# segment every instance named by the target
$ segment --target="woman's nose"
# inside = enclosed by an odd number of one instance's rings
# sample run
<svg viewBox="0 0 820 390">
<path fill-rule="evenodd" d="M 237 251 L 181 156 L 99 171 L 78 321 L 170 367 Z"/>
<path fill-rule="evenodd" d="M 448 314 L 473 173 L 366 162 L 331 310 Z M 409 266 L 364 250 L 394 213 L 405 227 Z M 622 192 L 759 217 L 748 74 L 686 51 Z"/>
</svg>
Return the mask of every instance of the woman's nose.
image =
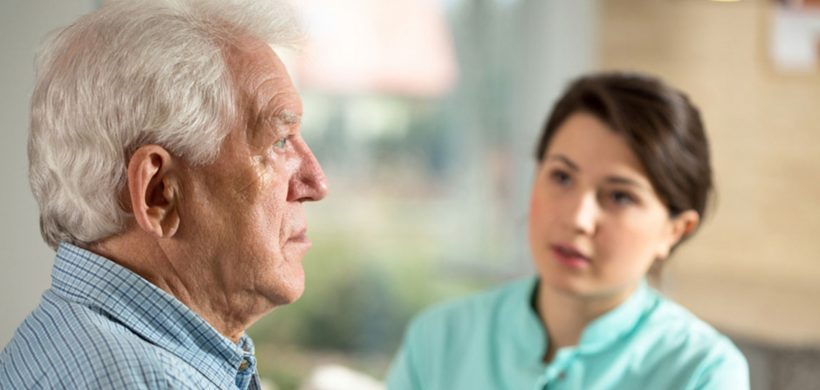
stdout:
<svg viewBox="0 0 820 390">
<path fill-rule="evenodd" d="M 571 208 L 569 221 L 577 232 L 588 235 L 593 235 L 595 232 L 600 212 L 599 206 L 595 194 L 587 193 L 579 194 Z"/>
</svg>

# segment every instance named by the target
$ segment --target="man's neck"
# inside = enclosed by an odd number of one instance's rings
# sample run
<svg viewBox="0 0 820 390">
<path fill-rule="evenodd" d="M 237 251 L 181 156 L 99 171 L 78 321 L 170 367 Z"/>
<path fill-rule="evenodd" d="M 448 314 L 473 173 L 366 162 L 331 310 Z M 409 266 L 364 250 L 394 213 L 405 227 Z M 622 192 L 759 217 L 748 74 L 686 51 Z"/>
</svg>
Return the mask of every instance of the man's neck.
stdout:
<svg viewBox="0 0 820 390">
<path fill-rule="evenodd" d="M 172 245 L 165 245 L 138 233 L 125 233 L 94 244 L 88 249 L 132 271 L 174 297 L 216 329 L 220 334 L 237 344 L 247 328 L 262 315 L 252 316 L 253 308 L 246 304 L 237 304 L 234 297 L 218 293 L 222 290 L 215 277 L 204 272 L 200 259 L 191 262 L 192 256 L 189 252 L 176 248 Z M 187 261 L 180 261 L 182 255 L 187 253 Z M 261 308 L 257 312 L 268 311 Z"/>
</svg>

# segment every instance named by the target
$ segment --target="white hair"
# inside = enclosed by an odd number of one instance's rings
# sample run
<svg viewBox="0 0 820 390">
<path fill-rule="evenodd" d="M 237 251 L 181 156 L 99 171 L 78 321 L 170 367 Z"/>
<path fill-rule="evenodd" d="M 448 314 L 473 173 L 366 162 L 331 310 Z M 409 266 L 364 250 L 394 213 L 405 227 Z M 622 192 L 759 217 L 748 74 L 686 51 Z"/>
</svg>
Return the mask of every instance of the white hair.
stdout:
<svg viewBox="0 0 820 390">
<path fill-rule="evenodd" d="M 239 0 L 125 0 L 111 2 L 52 35 L 40 50 L 36 63 L 36 82 L 31 105 L 31 128 L 28 145 L 30 185 L 39 205 L 41 233 L 47 244 L 54 248 L 62 241 L 78 245 L 87 245 L 122 232 L 132 215 L 121 206 L 120 198 L 126 184 L 128 158 L 140 145 L 158 144 L 195 166 L 213 161 L 223 140 L 238 118 L 237 95 L 223 51 L 227 46 L 239 45 L 250 36 L 277 46 L 293 46 L 302 40 L 303 32 L 294 8 L 282 0 L 243 1 Z"/>
</svg>

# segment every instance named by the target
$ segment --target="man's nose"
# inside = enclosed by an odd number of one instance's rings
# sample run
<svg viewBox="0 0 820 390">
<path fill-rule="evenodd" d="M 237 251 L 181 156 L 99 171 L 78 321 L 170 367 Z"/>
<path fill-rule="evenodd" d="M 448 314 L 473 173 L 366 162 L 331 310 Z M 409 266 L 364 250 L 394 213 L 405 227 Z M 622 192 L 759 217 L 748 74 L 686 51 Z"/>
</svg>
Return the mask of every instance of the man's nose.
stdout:
<svg viewBox="0 0 820 390">
<path fill-rule="evenodd" d="M 600 210 L 596 195 L 591 193 L 579 194 L 571 208 L 569 221 L 576 232 L 588 235 L 594 235 L 597 226 Z"/>
<path fill-rule="evenodd" d="M 298 147 L 301 157 L 300 165 L 291 180 L 288 196 L 288 201 L 297 201 L 301 202 L 308 201 L 318 201 L 322 199 L 326 196 L 328 189 L 326 177 L 318 161 L 306 143 L 302 142 Z"/>
</svg>

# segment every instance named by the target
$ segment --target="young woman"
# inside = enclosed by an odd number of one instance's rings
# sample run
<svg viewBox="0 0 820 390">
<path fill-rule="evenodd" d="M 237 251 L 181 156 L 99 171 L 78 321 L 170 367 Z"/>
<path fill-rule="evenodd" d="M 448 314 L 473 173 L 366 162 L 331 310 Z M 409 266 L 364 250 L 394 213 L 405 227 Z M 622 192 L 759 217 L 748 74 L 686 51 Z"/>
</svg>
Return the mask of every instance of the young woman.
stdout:
<svg viewBox="0 0 820 390">
<path fill-rule="evenodd" d="M 636 74 L 609 73 L 587 76 L 575 81 L 557 103 L 546 124 L 536 150 L 537 168 L 531 195 L 529 221 L 529 243 L 537 275 L 426 311 L 413 321 L 388 376 L 388 389 L 748 389 L 747 361 L 730 340 L 648 286 L 645 280 L 651 269 L 657 269 L 682 241 L 694 234 L 704 213 L 712 185 L 709 149 L 699 114 L 684 94 L 653 78 Z"/>
</svg>

